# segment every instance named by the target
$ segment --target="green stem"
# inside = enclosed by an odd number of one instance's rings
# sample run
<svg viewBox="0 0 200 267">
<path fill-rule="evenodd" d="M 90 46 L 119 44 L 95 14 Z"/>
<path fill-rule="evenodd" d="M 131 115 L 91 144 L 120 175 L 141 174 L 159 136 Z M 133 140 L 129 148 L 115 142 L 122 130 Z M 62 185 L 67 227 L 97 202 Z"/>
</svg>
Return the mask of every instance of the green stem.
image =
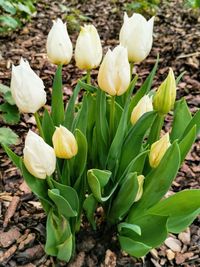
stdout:
<svg viewBox="0 0 200 267">
<path fill-rule="evenodd" d="M 160 137 L 160 133 L 164 122 L 164 117 L 166 116 L 159 114 L 157 114 L 157 116 L 154 121 L 152 126 L 151 129 L 148 140 L 148 144 L 150 145 L 157 141 Z"/>
<path fill-rule="evenodd" d="M 87 77 L 86 75 L 87 79 L 87 84 L 89 84 L 90 86 L 91 82 L 91 70 L 87 70 Z"/>
<path fill-rule="evenodd" d="M 34 115 L 36 122 L 37 127 L 39 131 L 40 136 L 44 139 L 45 139 L 44 136 L 43 130 L 42 127 L 39 116 L 38 112 L 35 112 Z"/>
<path fill-rule="evenodd" d="M 110 143 L 111 143 L 113 138 L 114 132 L 115 112 L 115 96 L 111 96 L 110 112 Z"/>
<path fill-rule="evenodd" d="M 133 62 L 130 62 L 130 80 L 132 80 L 132 75 L 134 64 Z"/>
<path fill-rule="evenodd" d="M 53 189 L 54 188 L 53 184 L 51 180 L 51 177 L 49 176 L 47 176 L 46 181 L 47 179 L 47 183 L 50 189 Z"/>
</svg>

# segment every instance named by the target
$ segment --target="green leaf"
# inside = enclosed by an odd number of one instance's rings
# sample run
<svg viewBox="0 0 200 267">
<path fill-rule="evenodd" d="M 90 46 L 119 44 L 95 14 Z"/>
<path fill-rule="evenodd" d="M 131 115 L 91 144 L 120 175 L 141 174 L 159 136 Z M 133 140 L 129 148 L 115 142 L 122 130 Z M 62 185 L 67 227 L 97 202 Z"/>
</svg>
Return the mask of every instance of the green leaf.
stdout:
<svg viewBox="0 0 200 267">
<path fill-rule="evenodd" d="M 181 137 L 183 133 L 190 121 L 191 121 L 192 117 L 186 102 L 184 98 L 182 98 L 182 99 L 176 102 L 175 105 L 174 116 L 172 128 L 172 133 L 171 131 L 170 138 L 171 142 L 172 142 Z"/>
<path fill-rule="evenodd" d="M 64 126 L 71 131 L 75 113 L 75 102 L 81 89 L 81 86 L 79 82 L 78 82 L 74 90 L 72 95 L 66 108 L 65 115 Z"/>
<path fill-rule="evenodd" d="M 152 70 L 148 76 L 143 84 L 134 96 L 131 101 L 129 109 L 129 118 L 133 109 L 137 104 L 142 97 L 146 94 L 148 93 L 151 88 L 153 80 L 154 77 L 158 66 L 159 59 L 159 55 L 158 54 L 156 62 Z"/>
<path fill-rule="evenodd" d="M 73 246 L 72 237 L 72 233 L 63 243 L 57 246 L 58 250 L 57 257 L 59 260 L 69 262 L 70 258 L 71 260 Z"/>
<path fill-rule="evenodd" d="M 128 237 L 119 235 L 118 237 L 120 244 L 121 248 L 130 255 L 135 257 L 138 258 L 139 258 L 147 254 L 147 253 L 153 248 L 143 243 L 139 242 L 133 240 Z"/>
<path fill-rule="evenodd" d="M 10 1 L 0 0 L 0 5 L 3 9 L 4 11 L 9 13 L 13 15 L 16 13 L 16 8 L 14 6 Z"/>
<path fill-rule="evenodd" d="M 11 105 L 15 105 L 15 102 L 12 96 L 11 91 L 9 91 L 3 94 L 5 95 L 3 96 L 5 101 L 9 103 Z"/>
<path fill-rule="evenodd" d="M 109 221 L 110 219 L 113 223 L 114 222 L 118 220 L 121 220 L 122 218 L 128 211 L 133 204 L 138 191 L 138 185 L 137 174 L 135 173 L 130 173 L 126 178 L 123 183 L 117 195 L 113 201 L 112 203 L 112 207 L 109 216 Z"/>
<path fill-rule="evenodd" d="M 10 105 L 9 103 L 5 103 L 0 105 L 0 110 L 3 114 L 1 115 L 5 123 L 11 124 L 15 124 L 19 122 L 20 118 L 20 116 L 17 106 L 13 105 Z"/>
<path fill-rule="evenodd" d="M 187 135 L 194 126 L 195 124 L 196 126 L 196 134 L 198 135 L 200 132 L 200 108 L 195 114 L 192 119 L 189 123 L 180 139 L 180 141 Z"/>
<path fill-rule="evenodd" d="M 57 68 L 54 78 L 53 84 L 52 97 L 51 108 L 52 106 L 52 119 L 53 121 L 55 126 L 60 126 L 58 125 L 63 124 L 64 118 L 64 105 L 63 101 L 62 82 L 62 65 L 59 65 Z"/>
<path fill-rule="evenodd" d="M 194 142 L 196 138 L 196 125 L 193 126 L 193 127 L 181 141 L 179 144 L 180 151 L 181 155 L 181 163 L 182 163 L 192 146 L 192 145 Z"/>
<path fill-rule="evenodd" d="M 185 75 L 186 71 L 183 71 L 176 79 L 176 84 L 177 86 L 184 75 Z"/>
<path fill-rule="evenodd" d="M 123 143 L 121 154 L 120 167 L 119 167 L 121 171 L 124 171 L 131 161 L 140 153 L 142 146 L 143 141 L 145 134 L 147 131 L 151 126 L 156 116 L 156 114 L 153 110 L 153 112 L 149 112 L 144 114 L 130 130 L 125 138 L 124 145 Z"/>
<path fill-rule="evenodd" d="M 0 24 L 1 22 L 3 26 L 8 27 L 6 28 L 14 29 L 20 26 L 21 24 L 17 19 L 10 17 L 12 16 L 6 15 L 1 15 L 0 18 Z"/>
<path fill-rule="evenodd" d="M 21 169 L 21 161 L 22 161 L 21 157 L 20 157 L 16 154 L 6 145 L 2 145 L 3 148 L 9 157 L 16 166 L 20 169 Z M 2 129 L 1 127 L 0 130 Z"/>
<path fill-rule="evenodd" d="M 42 127 L 44 135 L 45 140 L 51 147 L 52 145 L 52 137 L 55 130 L 55 126 L 54 125 L 51 117 L 48 111 L 45 108 L 43 117 L 42 122 Z"/>
<path fill-rule="evenodd" d="M 0 143 L 1 145 L 5 145 L 7 146 L 12 144 L 16 144 L 18 141 L 18 135 L 15 134 L 10 128 L 2 127 L 0 129 Z"/>
<path fill-rule="evenodd" d="M 96 229 L 96 224 L 94 218 L 94 214 L 97 207 L 97 202 L 93 195 L 92 194 L 88 196 L 85 200 L 83 204 L 83 209 L 85 210 L 87 218 L 95 231 Z"/>
<path fill-rule="evenodd" d="M 60 214 L 62 214 L 67 220 L 70 217 L 76 217 L 77 215 L 77 211 L 75 211 L 67 200 L 60 194 L 60 190 L 56 189 L 48 189 L 48 195 L 50 198 L 55 204 Z"/>
<path fill-rule="evenodd" d="M 161 161 L 157 168 L 153 169 L 145 178 L 144 189 L 142 197 L 139 202 L 133 205 L 130 211 L 128 218 L 128 223 L 135 223 L 135 218 L 140 217 L 148 209 L 158 202 L 167 192 L 173 180 L 177 173 L 178 169 L 180 165 L 180 153 L 179 148 L 176 142 L 170 146 Z"/>
<path fill-rule="evenodd" d="M 27 13 L 28 15 L 32 15 L 32 11 L 30 9 L 28 5 L 25 5 L 21 3 L 17 3 L 17 6 L 16 6 L 19 11 Z"/>
<path fill-rule="evenodd" d="M 94 93 L 97 89 L 97 88 L 84 82 L 81 80 L 79 80 L 78 83 L 81 87 L 82 88 L 87 91 L 91 93 Z"/>
<path fill-rule="evenodd" d="M 61 196 L 69 203 L 73 210 L 77 212 L 78 214 L 79 208 L 79 198 L 75 189 L 69 186 L 64 185 L 59 183 L 52 179 L 52 182 L 56 189 L 58 189 Z"/>
<path fill-rule="evenodd" d="M 4 94 L 3 95 L 10 91 L 10 87 L 6 86 L 7 85 L 0 84 L 0 93 Z"/>
<path fill-rule="evenodd" d="M 140 226 L 134 224 L 130 224 L 125 222 L 123 222 L 117 225 L 119 226 L 117 226 L 119 234 L 123 229 L 127 229 L 133 231 L 133 232 L 139 234 L 137 235 L 141 235 L 141 230 Z"/>
<path fill-rule="evenodd" d="M 81 102 L 81 107 L 78 112 L 72 126 L 72 131 L 76 130 L 74 129 L 79 129 L 85 136 L 86 134 L 87 125 L 88 113 L 88 103 L 87 96 L 86 93 L 83 97 L 82 104 Z"/>
</svg>

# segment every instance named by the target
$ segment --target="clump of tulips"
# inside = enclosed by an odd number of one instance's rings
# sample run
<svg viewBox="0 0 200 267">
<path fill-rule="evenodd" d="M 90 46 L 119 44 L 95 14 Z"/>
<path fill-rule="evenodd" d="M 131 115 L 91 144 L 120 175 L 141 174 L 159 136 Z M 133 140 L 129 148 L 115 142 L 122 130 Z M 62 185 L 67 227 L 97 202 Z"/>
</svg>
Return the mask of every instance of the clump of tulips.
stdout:
<svg viewBox="0 0 200 267">
<path fill-rule="evenodd" d="M 169 68 L 169 74 L 156 90 L 151 90 L 152 82 L 156 72 L 158 60 L 142 86 L 133 94 L 138 75 L 132 78 L 132 68 L 134 63 L 140 62 L 146 58 L 151 50 L 154 18 L 147 21 L 142 15 L 136 14 L 129 18 L 125 13 L 124 22 L 120 32 L 120 45 L 108 51 L 102 61 L 102 46 L 97 30 L 93 25 L 87 25 L 81 28 L 75 48 L 75 58 L 77 67 L 87 71 L 87 75 L 79 80 L 68 103 L 63 103 L 62 80 L 62 65 L 69 63 L 72 57 L 72 44 L 67 32 L 66 25 L 59 19 L 55 21 L 47 39 L 47 55 L 49 60 L 58 66 L 54 78 L 50 112 L 44 108 L 44 112 L 37 113 L 39 109 L 45 105 L 46 95 L 43 82 L 31 68 L 26 60 L 21 59 L 20 64 L 12 67 L 11 89 L 12 95 L 20 111 L 24 113 L 34 113 L 39 132 L 29 131 L 26 137 L 23 156 L 19 157 L 6 146 L 4 147 L 8 155 L 20 169 L 27 184 L 40 201 L 47 215 L 46 231 L 47 231 L 45 250 L 47 254 L 54 256 L 61 260 L 69 261 L 75 252 L 75 237 L 80 228 L 83 212 L 92 226 L 96 230 L 95 210 L 99 204 L 103 207 L 103 217 L 108 228 L 116 229 L 119 242 L 123 250 L 135 257 L 142 257 L 155 247 L 160 245 L 166 238 L 169 233 L 178 233 L 190 225 L 200 211 L 200 190 L 184 190 L 169 197 L 165 197 L 184 159 L 194 142 L 200 126 L 200 111 L 192 117 L 184 97 L 176 102 L 176 87 L 181 77 L 175 79 L 173 69 Z M 170 132 L 163 133 L 164 118 L 170 112 L 174 116 Z M 99 66 L 98 87 L 91 82 L 90 72 Z M 76 100 L 80 90 L 84 91 L 82 101 L 76 105 Z"/>
</svg>

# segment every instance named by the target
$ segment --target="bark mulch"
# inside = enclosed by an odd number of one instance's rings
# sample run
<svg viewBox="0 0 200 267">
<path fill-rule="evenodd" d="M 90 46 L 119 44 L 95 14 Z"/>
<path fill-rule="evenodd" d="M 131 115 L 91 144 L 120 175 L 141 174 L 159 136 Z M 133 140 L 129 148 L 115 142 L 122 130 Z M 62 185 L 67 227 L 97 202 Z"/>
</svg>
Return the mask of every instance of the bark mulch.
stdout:
<svg viewBox="0 0 200 267">
<path fill-rule="evenodd" d="M 200 218 L 196 219 L 186 231 L 178 235 L 171 235 L 160 248 L 153 249 L 145 258 L 138 260 L 130 257 L 119 249 L 115 234 L 107 240 L 102 238 L 104 229 L 99 229 L 98 233 L 93 233 L 87 223 L 83 225 L 77 239 L 77 254 L 72 262 L 68 264 L 56 262 L 54 258 L 46 256 L 44 252 L 45 234 L 45 223 L 46 217 L 36 197 L 34 197 L 24 182 L 19 172 L 0 147 L 0 266 L 12 267 L 17 266 L 31 267 L 38 266 L 68 266 L 72 267 L 87 266 L 103 266 L 107 267 L 116 266 L 153 266 L 157 267 L 164 266 L 200 266 L 200 260 L 199 256 L 200 250 Z M 21 56 L 29 60 L 32 67 L 40 76 L 43 80 L 50 96 L 53 75 L 56 67 L 48 62 L 45 50 L 46 37 L 52 25 L 52 20 L 61 17 L 68 20 L 69 31 L 74 45 L 77 36 L 80 24 L 92 22 L 98 29 L 105 50 L 118 44 L 118 36 L 123 18 L 124 0 L 110 1 L 100 1 L 96 0 L 80 1 L 75 0 L 71 1 L 63 0 L 57 1 L 37 0 L 37 14 L 21 29 L 5 37 L 0 37 L 0 83 L 10 85 L 11 63 L 17 64 Z M 173 68 L 177 76 L 183 71 L 187 71 L 178 86 L 178 98 L 185 97 L 192 112 L 195 112 L 200 105 L 200 12 L 186 9 L 181 0 L 163 1 L 155 18 L 154 39 L 153 48 L 148 58 L 139 65 L 134 65 L 134 72 L 139 74 L 140 79 L 138 86 L 145 79 L 155 62 L 157 53 L 161 54 L 159 69 L 153 85 L 155 89 L 166 76 L 169 65 Z M 168 194 L 172 194 L 185 188 L 199 188 L 200 182 L 200 139 L 198 138 L 182 167 Z M 20 136 L 19 144 L 12 148 L 21 156 L 24 142 L 24 137 L 29 128 L 35 129 L 35 122 L 33 116 L 25 114 L 21 116 L 21 123 L 10 127 Z M 77 80 L 83 72 L 74 67 L 73 59 L 71 63 L 63 69 L 64 76 L 63 80 L 65 96 L 68 99 Z M 170 114 L 166 120 L 166 129 L 169 129 L 171 121 Z M 93 71 L 92 78 L 96 79 L 97 71 Z M 0 127 L 4 124 L 0 119 Z M 101 214 L 101 208 L 96 212 Z"/>
</svg>

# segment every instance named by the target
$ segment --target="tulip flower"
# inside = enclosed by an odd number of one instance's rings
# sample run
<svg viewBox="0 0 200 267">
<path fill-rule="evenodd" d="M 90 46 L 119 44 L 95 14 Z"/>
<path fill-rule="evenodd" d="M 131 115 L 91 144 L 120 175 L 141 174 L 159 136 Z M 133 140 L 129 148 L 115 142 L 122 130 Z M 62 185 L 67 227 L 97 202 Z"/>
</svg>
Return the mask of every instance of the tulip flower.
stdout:
<svg viewBox="0 0 200 267">
<path fill-rule="evenodd" d="M 96 29 L 93 25 L 84 25 L 86 26 L 82 27 L 76 43 L 75 52 L 75 58 L 77 67 L 81 69 L 89 70 L 95 68 L 100 64 L 102 57 L 102 48 L 100 39 L 98 33 Z"/>
<path fill-rule="evenodd" d="M 124 22 L 120 31 L 119 39 L 120 41 L 121 46 L 122 45 L 128 49 L 128 57 L 130 62 L 133 62 L 138 63 L 145 59 L 148 55 L 149 54 L 152 47 L 153 37 L 153 31 L 154 17 L 152 17 L 148 22 L 142 15 L 135 13 L 131 16 L 133 17 L 128 17 L 126 13 L 125 12 L 124 18 Z"/>
<path fill-rule="evenodd" d="M 119 44 L 113 51 L 109 50 L 108 51 L 105 56 L 102 63 L 101 63 L 98 75 L 98 83 L 100 88 L 107 93 L 112 96 L 119 96 L 126 92 L 128 88 L 130 81 L 130 68 L 129 64 L 128 59 L 127 49 L 120 45 Z"/>
<path fill-rule="evenodd" d="M 138 190 L 135 200 L 135 202 L 139 201 L 141 199 L 143 192 L 143 188 L 144 178 L 146 178 L 142 175 L 138 175 L 140 176 L 137 176 L 138 184 L 139 188 L 138 186 Z"/>
<path fill-rule="evenodd" d="M 166 114 L 171 110 L 173 109 L 176 97 L 176 82 L 172 68 L 170 68 L 169 73 L 167 77 L 164 81 L 160 86 L 157 91 L 153 99 L 153 103 L 154 109 L 162 114 Z"/>
<path fill-rule="evenodd" d="M 11 87 L 11 93 L 14 100 L 20 111 L 26 113 L 34 113 L 40 109 L 46 102 L 46 93 L 44 90 L 44 86 L 43 82 L 30 67 L 29 63 L 21 58 L 20 63 L 18 66 L 12 66 Z"/>
<path fill-rule="evenodd" d="M 73 47 L 67 31 L 66 24 L 62 22 L 61 18 L 56 20 L 57 21 L 53 21 L 53 25 L 48 35 L 47 40 L 46 48 L 47 50 L 47 55 L 50 61 L 55 64 L 57 65 L 61 64 L 61 65 L 69 63 L 72 57 Z"/>
<path fill-rule="evenodd" d="M 30 130 L 29 131 L 25 140 L 25 146 L 23 151 L 24 155 L 24 163 L 28 171 L 34 176 L 41 179 L 45 179 L 47 177 L 45 176 L 49 176 L 55 171 L 56 163 L 56 158 L 55 153 L 52 147 L 47 144 L 42 138 Z"/>
<path fill-rule="evenodd" d="M 78 151 L 78 146 L 75 138 L 73 134 L 66 128 L 60 125 L 60 127 L 56 127 L 56 129 L 53 135 L 52 141 L 53 139 L 53 144 L 56 156 L 59 158 L 62 158 L 69 159 L 76 155 Z"/>
<path fill-rule="evenodd" d="M 151 145 L 151 147 L 149 157 L 149 161 L 150 165 L 152 168 L 156 168 L 159 164 L 165 153 L 171 144 L 170 143 L 169 136 L 169 132 L 162 137 L 162 138 Z"/>
<path fill-rule="evenodd" d="M 138 103 L 134 108 L 131 115 L 131 123 L 134 125 L 143 114 L 145 113 L 153 110 L 153 107 L 151 98 L 147 95 L 146 95 L 142 97 Z"/>
</svg>

